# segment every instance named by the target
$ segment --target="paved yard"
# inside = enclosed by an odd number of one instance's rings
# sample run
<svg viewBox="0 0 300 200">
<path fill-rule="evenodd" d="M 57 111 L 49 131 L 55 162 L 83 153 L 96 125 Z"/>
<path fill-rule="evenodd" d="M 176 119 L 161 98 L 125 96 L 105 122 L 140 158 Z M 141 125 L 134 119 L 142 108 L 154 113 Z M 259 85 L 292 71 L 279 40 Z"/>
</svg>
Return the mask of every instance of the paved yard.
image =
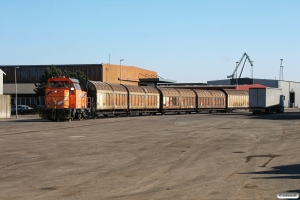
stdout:
<svg viewBox="0 0 300 200">
<path fill-rule="evenodd" d="M 0 199 L 124 199 L 171 199 L 277 199 L 276 194 L 280 192 L 292 191 L 300 192 L 300 158 L 299 154 L 300 144 L 300 110 L 290 111 L 282 114 L 264 115 L 253 115 L 247 112 L 238 112 L 230 114 L 203 114 L 130 117 L 92 119 L 83 121 L 61 122 L 54 122 L 41 120 L 36 116 L 30 116 L 21 115 L 18 119 L 0 120 Z"/>
</svg>

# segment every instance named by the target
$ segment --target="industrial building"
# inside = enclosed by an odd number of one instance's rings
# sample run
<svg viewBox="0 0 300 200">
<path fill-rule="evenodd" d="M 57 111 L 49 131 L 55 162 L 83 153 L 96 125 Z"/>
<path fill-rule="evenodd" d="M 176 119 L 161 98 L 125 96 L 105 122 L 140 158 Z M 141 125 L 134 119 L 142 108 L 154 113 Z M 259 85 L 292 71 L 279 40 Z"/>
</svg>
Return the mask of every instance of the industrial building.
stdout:
<svg viewBox="0 0 300 200">
<path fill-rule="evenodd" d="M 5 72 L 3 72 L 0 68 L 0 95 L 4 94 L 3 93 L 3 75 L 6 75 Z"/>
<path fill-rule="evenodd" d="M 158 78 L 157 72 L 133 66 L 128 66 L 112 64 L 101 64 L 77 64 L 59 65 L 55 65 L 58 69 L 72 72 L 81 71 L 86 74 L 89 80 L 100 81 L 110 83 L 122 84 L 127 85 L 145 85 L 156 86 L 157 83 L 170 82 L 174 81 Z M 3 89 L 3 93 L 11 96 L 11 103 L 13 106 L 15 97 L 16 89 L 16 85 L 17 85 L 18 101 L 18 105 L 36 105 L 38 100 L 36 95 L 34 91 L 35 87 L 34 83 L 39 83 L 39 79 L 44 73 L 45 69 L 53 65 L 0 65 L 0 69 L 3 73 L 0 74 L 0 81 L 2 78 L 2 74 L 5 73 L 7 75 L 3 77 L 3 87 L 0 84 L 0 94 L 2 87 Z M 15 84 L 16 80 L 18 84 Z"/>
<path fill-rule="evenodd" d="M 2 118 L 6 118 L 6 119 L 11 117 L 11 106 L 10 102 L 11 104 L 10 96 L 8 95 L 3 95 L 3 75 L 5 75 L 5 71 L 4 73 L 0 68 L 0 119 Z"/>
<path fill-rule="evenodd" d="M 267 87 L 280 88 L 282 89 L 283 93 L 284 96 L 285 94 L 285 107 L 299 107 L 300 105 L 300 82 L 289 81 L 281 80 L 264 79 L 248 78 L 239 78 L 237 79 L 229 79 L 217 80 L 207 81 L 208 86 L 209 85 L 238 85 L 240 86 L 248 84 L 259 84 Z"/>
</svg>

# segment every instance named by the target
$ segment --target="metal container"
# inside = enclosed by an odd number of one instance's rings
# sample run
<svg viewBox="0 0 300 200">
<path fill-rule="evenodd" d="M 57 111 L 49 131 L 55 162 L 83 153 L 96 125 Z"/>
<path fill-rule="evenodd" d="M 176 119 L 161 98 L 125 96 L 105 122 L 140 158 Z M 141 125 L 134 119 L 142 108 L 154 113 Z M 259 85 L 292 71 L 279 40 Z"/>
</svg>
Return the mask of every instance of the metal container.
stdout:
<svg viewBox="0 0 300 200">
<path fill-rule="evenodd" d="M 224 89 L 225 94 L 226 92 L 227 100 L 227 109 L 248 109 L 249 107 L 249 93 L 248 91 L 238 90 L 234 90 Z"/>
<path fill-rule="evenodd" d="M 176 89 L 180 94 L 179 102 L 180 104 L 180 109 L 184 109 L 182 110 L 189 109 L 196 109 L 196 94 L 193 90 L 189 89 Z"/>
<path fill-rule="evenodd" d="M 161 91 L 160 102 L 160 108 L 164 110 L 173 109 L 178 110 L 176 109 L 180 109 L 179 99 L 180 95 L 180 94 L 177 89 L 171 88 L 159 88 L 160 93 Z"/>
<path fill-rule="evenodd" d="M 159 109 L 159 101 L 160 99 L 159 92 L 156 88 L 145 86 L 141 86 L 141 88 L 143 88 L 146 94 L 145 103 L 146 109 Z"/>
<path fill-rule="evenodd" d="M 225 109 L 226 107 L 226 97 L 224 92 L 217 90 L 204 90 L 194 89 L 197 95 L 197 101 L 198 109 Z"/>
<path fill-rule="evenodd" d="M 123 85 L 128 91 L 129 98 L 129 102 L 128 109 L 131 110 L 142 110 L 146 108 L 145 100 L 146 98 L 145 90 L 142 87 L 130 85 Z"/>
<path fill-rule="evenodd" d="M 208 109 L 213 108 L 212 97 L 212 93 L 207 90 L 204 90 L 194 89 L 195 93 L 196 91 L 197 97 L 197 101 L 198 109 Z"/>
<path fill-rule="evenodd" d="M 116 84 L 110 84 L 98 81 L 88 81 L 88 92 L 91 98 L 92 96 L 94 101 L 96 105 L 96 110 L 99 111 L 111 110 L 114 111 L 121 110 L 125 110 L 127 109 L 128 101 L 128 94 L 126 89 L 124 86 Z"/>
<path fill-rule="evenodd" d="M 280 105 L 284 103 L 281 100 L 281 96 L 283 95 L 282 90 L 281 88 L 251 88 L 249 91 L 250 106 L 248 107 L 253 108 L 262 108 L 275 107 Z"/>
<path fill-rule="evenodd" d="M 166 88 L 159 88 L 159 89 L 161 93 L 161 108 L 165 110 L 187 110 L 185 111 L 191 110 L 195 110 L 196 108 L 196 95 L 194 91 L 190 89 L 184 89 Z"/>
<path fill-rule="evenodd" d="M 224 92 L 216 90 L 210 90 L 208 91 L 212 94 L 213 100 L 212 99 L 213 108 L 226 108 L 226 96 Z"/>
</svg>

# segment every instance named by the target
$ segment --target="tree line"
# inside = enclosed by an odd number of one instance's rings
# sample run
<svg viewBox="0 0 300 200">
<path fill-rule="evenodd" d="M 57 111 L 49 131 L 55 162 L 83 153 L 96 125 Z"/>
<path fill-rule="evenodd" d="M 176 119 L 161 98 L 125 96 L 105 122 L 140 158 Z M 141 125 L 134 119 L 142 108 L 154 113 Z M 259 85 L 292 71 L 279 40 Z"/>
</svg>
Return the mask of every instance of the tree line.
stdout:
<svg viewBox="0 0 300 200">
<path fill-rule="evenodd" d="M 34 92 L 35 92 L 37 96 L 45 96 L 45 90 L 47 85 L 48 79 L 48 78 L 55 77 L 59 77 L 64 76 L 68 78 L 73 78 L 78 79 L 80 83 L 86 83 L 88 79 L 88 78 L 82 71 L 78 70 L 74 72 L 71 72 L 66 70 L 62 70 L 58 68 L 54 65 L 50 65 L 52 66 L 46 68 L 44 71 L 44 75 L 41 76 L 38 83 L 35 83 L 35 87 Z"/>
</svg>

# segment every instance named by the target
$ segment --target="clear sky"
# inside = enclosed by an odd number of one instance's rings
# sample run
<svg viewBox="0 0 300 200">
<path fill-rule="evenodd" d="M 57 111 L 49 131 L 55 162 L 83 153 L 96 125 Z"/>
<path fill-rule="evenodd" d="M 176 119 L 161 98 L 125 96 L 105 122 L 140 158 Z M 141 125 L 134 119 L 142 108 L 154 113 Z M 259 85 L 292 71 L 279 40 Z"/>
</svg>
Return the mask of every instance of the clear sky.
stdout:
<svg viewBox="0 0 300 200">
<path fill-rule="evenodd" d="M 85 64 L 108 63 L 110 53 L 110 63 L 117 64 L 123 59 L 122 65 L 131 65 L 156 71 L 161 77 L 174 80 L 178 82 L 205 82 L 209 80 L 224 79 L 233 72 L 237 61 L 239 61 L 245 51 L 254 62 L 253 71 L 255 78 L 278 78 L 280 69 L 280 59 L 283 59 L 284 73 L 284 80 L 300 81 L 300 0 L 294 0 L 25 0 L 0 0 L 0 65 L 57 64 Z M 243 77 L 251 77 L 251 64 L 246 63 Z"/>
</svg>

